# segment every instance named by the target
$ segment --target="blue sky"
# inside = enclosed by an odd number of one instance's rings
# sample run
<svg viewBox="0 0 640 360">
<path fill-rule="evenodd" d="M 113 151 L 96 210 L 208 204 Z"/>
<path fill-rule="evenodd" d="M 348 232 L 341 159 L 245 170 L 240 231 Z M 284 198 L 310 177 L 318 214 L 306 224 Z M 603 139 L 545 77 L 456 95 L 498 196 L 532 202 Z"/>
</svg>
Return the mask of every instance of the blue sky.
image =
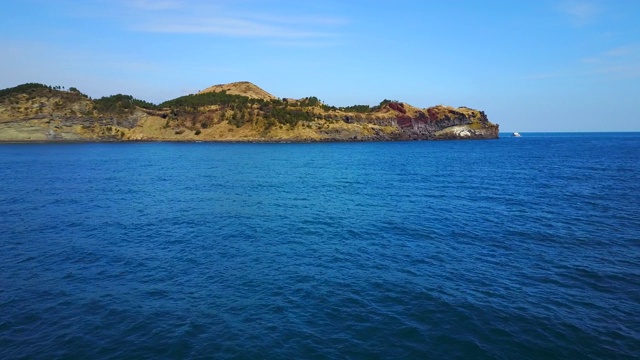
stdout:
<svg viewBox="0 0 640 360">
<path fill-rule="evenodd" d="M 94 98 L 123 92 L 155 104 L 220 83 L 248 80 L 279 97 L 316 96 L 330 105 L 376 104 L 385 98 L 403 101 L 422 108 L 434 105 L 466 106 L 486 111 L 490 120 L 501 125 L 501 131 L 640 131 L 640 1 L 634 0 L 481 0 L 312 1 L 229 0 L 213 1 L 185 0 L 86 0 L 80 1 L 0 0 L 0 89 L 28 82 L 76 87 Z"/>
</svg>

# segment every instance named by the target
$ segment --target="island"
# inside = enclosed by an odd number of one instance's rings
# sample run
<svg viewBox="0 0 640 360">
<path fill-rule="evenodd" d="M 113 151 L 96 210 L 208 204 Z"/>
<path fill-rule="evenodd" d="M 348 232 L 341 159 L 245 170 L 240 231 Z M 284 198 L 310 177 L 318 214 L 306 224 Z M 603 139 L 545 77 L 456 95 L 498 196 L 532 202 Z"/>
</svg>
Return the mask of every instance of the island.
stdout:
<svg viewBox="0 0 640 360">
<path fill-rule="evenodd" d="M 67 88 L 30 83 L 0 90 L 0 142 L 56 141 L 218 141 L 241 142 L 300 142 L 478 139 L 498 139 L 499 127 L 489 121 L 484 112 L 466 107 L 453 107 L 441 105 L 420 109 L 403 102 L 385 99 L 376 106 L 358 105 L 343 107 L 329 106 L 313 96 L 300 99 L 278 98 L 250 82 L 243 81 L 227 84 L 215 85 L 196 93 L 172 99 L 156 105 L 129 95 L 121 94 L 92 99 L 74 87 Z"/>
</svg>

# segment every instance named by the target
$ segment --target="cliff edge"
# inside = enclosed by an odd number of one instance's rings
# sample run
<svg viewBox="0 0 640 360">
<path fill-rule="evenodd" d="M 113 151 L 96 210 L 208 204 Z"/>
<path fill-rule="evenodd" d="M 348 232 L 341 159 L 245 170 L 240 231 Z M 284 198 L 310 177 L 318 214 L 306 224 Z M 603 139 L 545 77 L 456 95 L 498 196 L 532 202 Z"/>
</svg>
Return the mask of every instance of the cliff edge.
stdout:
<svg viewBox="0 0 640 360">
<path fill-rule="evenodd" d="M 0 90 L 0 141 L 236 141 L 267 142 L 290 141 L 371 141 L 455 139 L 493 139 L 498 137 L 498 125 L 491 123 L 484 112 L 466 107 L 455 108 L 441 105 L 421 109 L 402 102 L 386 100 L 375 106 L 359 105 L 344 107 L 329 106 L 315 97 L 299 99 L 277 98 L 248 81 L 211 86 L 198 93 L 173 99 L 157 105 L 122 94 L 96 99 L 90 98 L 74 88 L 67 89 L 32 83 Z"/>
</svg>

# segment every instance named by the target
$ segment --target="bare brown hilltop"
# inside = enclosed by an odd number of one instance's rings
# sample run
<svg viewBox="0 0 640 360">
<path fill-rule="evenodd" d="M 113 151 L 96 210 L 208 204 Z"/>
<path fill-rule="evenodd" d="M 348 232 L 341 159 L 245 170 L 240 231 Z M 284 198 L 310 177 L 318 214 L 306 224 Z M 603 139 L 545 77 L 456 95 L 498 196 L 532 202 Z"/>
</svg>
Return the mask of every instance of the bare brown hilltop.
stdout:
<svg viewBox="0 0 640 360">
<path fill-rule="evenodd" d="M 212 86 L 205 89 L 199 92 L 199 94 L 211 92 L 226 92 L 227 94 L 234 95 L 245 96 L 251 98 L 257 99 L 261 99 L 267 101 L 272 100 L 276 100 L 277 98 L 254 84 L 245 80 L 240 82 L 235 82 L 227 84 L 221 84 Z"/>
<path fill-rule="evenodd" d="M 0 141 L 125 141 L 132 140 L 155 141 L 264 141 L 268 142 L 291 141 L 373 141 L 451 139 L 490 139 L 498 137 L 498 125 L 491 123 L 484 112 L 466 107 L 454 107 L 439 105 L 423 109 L 399 101 L 385 100 L 374 106 L 362 105 L 339 107 L 327 105 L 314 96 L 298 99 L 277 98 L 250 82 L 238 82 L 212 86 L 198 93 L 169 100 L 157 105 L 122 94 L 92 100 L 75 88 L 67 89 L 32 83 L 0 90 Z"/>
</svg>

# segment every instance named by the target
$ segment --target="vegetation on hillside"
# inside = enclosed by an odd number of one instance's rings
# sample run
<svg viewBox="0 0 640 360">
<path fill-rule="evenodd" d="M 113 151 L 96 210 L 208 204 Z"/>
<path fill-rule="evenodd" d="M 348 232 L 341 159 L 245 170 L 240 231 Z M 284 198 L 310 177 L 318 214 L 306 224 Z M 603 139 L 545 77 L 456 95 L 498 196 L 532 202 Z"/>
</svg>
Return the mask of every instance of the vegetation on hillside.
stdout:
<svg viewBox="0 0 640 360">
<path fill-rule="evenodd" d="M 228 121 L 237 127 L 242 127 L 245 123 L 255 121 L 258 117 L 265 118 L 267 127 L 273 126 L 277 123 L 294 126 L 301 121 L 310 121 L 313 117 L 312 112 L 304 109 L 311 107 L 319 106 L 321 102 L 317 97 L 310 97 L 294 101 L 276 99 L 272 100 L 266 100 L 238 95 L 232 95 L 223 90 L 219 92 L 211 92 L 188 95 L 164 102 L 158 105 L 156 109 L 170 109 L 172 114 L 190 113 L 199 108 L 209 106 L 217 106 L 217 112 L 231 111 L 231 115 Z M 203 126 L 208 127 L 210 122 L 204 121 Z"/>
<path fill-rule="evenodd" d="M 154 110 L 157 106 L 144 100 L 137 99 L 130 95 L 117 94 L 93 100 L 95 107 L 95 111 L 113 114 L 131 114 L 137 107 Z"/>
<path fill-rule="evenodd" d="M 119 94 L 92 99 L 74 87 L 51 86 L 35 83 L 28 83 L 0 90 L 0 120 L 19 127 L 13 119 L 26 119 L 32 122 L 22 135 L 26 139 L 68 138 L 89 138 L 134 140 L 147 139 L 168 139 L 185 140 L 194 135 L 204 140 L 221 139 L 312 139 L 316 140 L 339 139 L 343 140 L 366 139 L 420 139 L 436 137 L 435 132 L 441 130 L 442 126 L 469 125 L 480 132 L 469 135 L 483 137 L 481 132 L 493 126 L 482 112 L 473 109 L 436 106 L 426 109 L 419 109 L 398 101 L 385 99 L 375 106 L 357 105 L 342 107 L 329 106 L 313 95 L 301 99 L 275 98 L 249 82 L 223 85 L 224 89 L 183 96 L 156 105 L 129 95 Z M 251 92 L 242 92 L 247 86 Z"/>
<path fill-rule="evenodd" d="M 265 100 L 236 95 L 231 95 L 224 91 L 219 92 L 211 92 L 187 95 L 172 100 L 166 101 L 158 105 L 157 108 L 166 108 L 183 109 L 217 105 L 228 106 L 233 105 L 243 107 L 249 104 L 264 104 Z"/>
<path fill-rule="evenodd" d="M 9 95 L 25 93 L 31 90 L 38 89 L 50 89 L 50 87 L 46 85 L 37 83 L 26 83 L 13 87 L 0 90 L 0 97 L 8 96 Z"/>
<path fill-rule="evenodd" d="M 340 110 L 346 112 L 366 113 L 372 112 L 372 108 L 368 105 L 352 105 L 354 106 L 343 107 L 337 108 Z"/>
<path fill-rule="evenodd" d="M 65 91 L 65 87 L 61 86 L 51 86 L 38 83 L 26 83 L 13 87 L 0 90 L 0 98 L 9 96 L 22 94 L 41 95 L 48 96 L 58 94 L 68 98 L 79 98 L 77 97 L 88 98 L 87 94 L 84 94 L 74 87 L 71 87 Z"/>
<path fill-rule="evenodd" d="M 235 123 L 241 126 L 246 121 L 241 119 L 250 116 L 246 113 L 257 114 L 252 109 L 257 108 L 261 116 L 283 124 L 294 125 L 301 121 L 308 121 L 314 118 L 313 112 L 307 109 L 312 108 L 320 108 L 326 112 L 339 111 L 350 113 L 360 113 L 365 114 L 373 112 L 392 101 L 384 99 L 378 106 L 356 105 L 345 107 L 338 107 L 326 105 L 316 97 L 312 96 L 297 100 L 287 99 L 282 99 L 267 100 L 239 95 L 232 95 L 224 91 L 191 94 L 163 102 L 157 105 L 134 97 L 130 95 L 119 94 L 108 96 L 93 100 L 96 111 L 113 114 L 131 114 L 137 107 L 150 110 L 169 110 L 176 114 L 183 112 L 191 112 L 199 108 L 209 106 L 217 106 L 222 110 L 240 111 L 236 119 L 230 119 Z M 35 83 L 27 83 L 11 88 L 0 90 L 0 97 L 13 94 L 28 93 L 38 89 L 63 91 L 65 87 L 57 86 L 51 86 Z M 89 98 L 74 87 L 70 87 L 65 93 L 76 93 Z"/>
<path fill-rule="evenodd" d="M 315 96 L 298 99 L 268 99 L 231 94 L 225 90 L 205 92 L 183 96 L 163 102 L 157 105 L 143 100 L 137 99 L 130 95 L 118 94 L 91 100 L 74 87 L 49 86 L 36 83 L 27 83 L 11 88 L 0 90 L 0 97 L 15 94 L 28 94 L 55 95 L 63 97 L 60 101 L 69 100 L 76 101 L 81 96 L 92 101 L 93 116 L 108 115 L 125 116 L 133 114 L 138 109 L 146 109 L 147 113 L 162 117 L 165 121 L 164 128 L 172 127 L 179 131 L 184 127 L 193 130 L 206 129 L 216 124 L 226 122 L 239 128 L 248 123 L 261 126 L 267 129 L 279 124 L 294 127 L 301 122 L 310 123 L 314 121 L 332 122 L 341 119 L 348 123 L 360 122 L 368 116 L 380 112 L 385 112 L 390 109 L 398 113 L 397 120 L 409 125 L 411 121 L 404 104 L 395 100 L 385 99 L 375 106 L 357 105 L 342 107 L 328 106 Z M 448 117 L 452 114 L 474 117 L 473 110 L 467 111 L 463 107 L 458 110 L 433 107 L 420 115 L 434 120 Z M 252 85 L 253 91 L 263 90 L 252 84 L 240 82 L 242 86 Z M 237 92 L 235 88 L 230 89 Z"/>
</svg>

